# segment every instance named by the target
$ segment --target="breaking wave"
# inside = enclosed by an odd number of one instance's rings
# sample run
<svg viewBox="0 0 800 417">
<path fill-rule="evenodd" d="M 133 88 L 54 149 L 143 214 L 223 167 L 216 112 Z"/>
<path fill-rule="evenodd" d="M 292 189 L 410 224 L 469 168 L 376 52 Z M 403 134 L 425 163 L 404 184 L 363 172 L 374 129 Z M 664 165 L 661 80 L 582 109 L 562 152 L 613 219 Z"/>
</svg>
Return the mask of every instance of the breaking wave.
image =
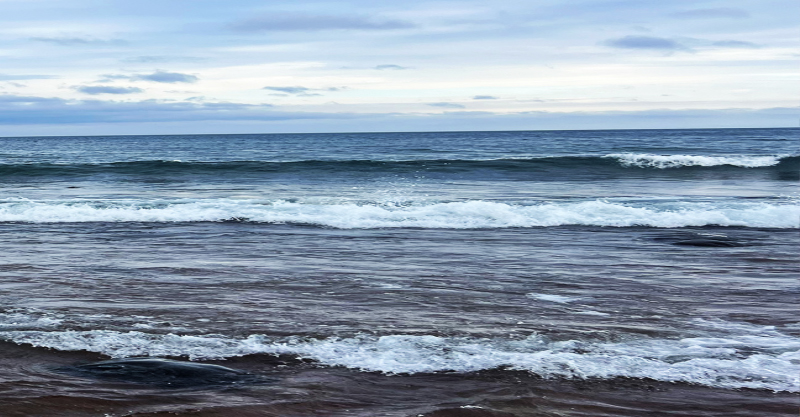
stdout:
<svg viewBox="0 0 800 417">
<path fill-rule="evenodd" d="M 43 200 L 7 199 L 0 202 L 0 222 L 59 223 L 82 222 L 197 222 L 242 221 L 276 224 L 299 224 L 346 229 L 398 228 L 429 228 L 452 229 L 483 228 L 542 227 L 570 225 L 621 227 L 641 226 L 666 228 L 704 226 L 708 225 L 771 228 L 800 228 L 800 206 L 791 201 L 765 202 L 652 202 L 645 204 L 602 200 L 571 202 L 549 202 L 532 205 L 507 204 L 502 202 L 480 201 L 398 204 L 336 202 L 323 204 L 275 201 L 236 200 L 232 199 L 128 201 Z"/>
<path fill-rule="evenodd" d="M 588 170 L 595 172 L 622 175 L 632 167 L 653 169 L 700 168 L 762 168 L 795 169 L 800 163 L 800 155 L 737 155 L 715 156 L 687 155 L 662 155 L 638 153 L 620 153 L 618 154 L 528 157 L 488 159 L 360 160 L 242 161 L 205 161 L 151 160 L 99 163 L 86 163 L 68 164 L 44 163 L 0 164 L 0 176 L 23 177 L 81 177 L 102 174 L 129 176 L 223 175 L 301 173 L 341 173 L 356 172 L 391 173 L 395 174 L 429 172 L 460 173 L 472 171 L 492 171 L 510 173 L 530 173 L 571 170 L 577 172 Z"/>
<path fill-rule="evenodd" d="M 784 158 L 791 159 L 787 156 L 764 156 L 742 155 L 720 156 L 682 155 L 665 155 L 625 153 L 621 154 L 610 154 L 605 156 L 608 158 L 613 158 L 617 160 L 624 166 L 633 166 L 645 168 L 657 168 L 661 169 L 699 166 L 704 167 L 721 166 L 725 165 L 738 167 L 751 168 L 777 166 Z"/>
<path fill-rule="evenodd" d="M 91 351 L 117 358 L 130 357 L 187 357 L 194 360 L 218 359 L 259 354 L 289 355 L 312 360 L 323 366 L 338 366 L 364 371 L 392 374 L 409 374 L 443 372 L 472 372 L 491 369 L 502 369 L 527 371 L 545 378 L 581 379 L 627 377 L 696 384 L 724 388 L 746 388 L 793 392 L 800 392 L 800 339 L 779 332 L 774 327 L 696 320 L 695 327 L 707 330 L 708 336 L 677 339 L 642 339 L 616 343 L 573 340 L 553 341 L 536 334 L 520 339 L 508 339 L 414 335 L 359 336 L 347 338 L 275 338 L 255 334 L 244 338 L 231 338 L 220 335 L 195 336 L 170 334 L 151 334 L 135 331 L 123 332 L 107 330 L 65 331 L 22 330 L 0 332 L 0 338 L 17 343 L 68 351 Z"/>
</svg>

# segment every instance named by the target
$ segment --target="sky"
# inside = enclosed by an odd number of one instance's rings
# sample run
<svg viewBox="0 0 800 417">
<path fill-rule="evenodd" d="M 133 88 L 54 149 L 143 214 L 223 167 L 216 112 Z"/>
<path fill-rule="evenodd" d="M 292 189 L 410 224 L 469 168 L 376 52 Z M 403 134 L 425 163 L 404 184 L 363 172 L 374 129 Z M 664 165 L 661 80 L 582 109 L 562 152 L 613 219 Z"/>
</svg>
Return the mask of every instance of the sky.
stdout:
<svg viewBox="0 0 800 417">
<path fill-rule="evenodd" d="M 369 0 L 337 1 L 189 0 L 0 0 L 0 136 L 401 131 L 760 127 L 797 127 L 800 122 L 800 2 L 793 0 L 659 0 L 499 0 L 489 1 Z"/>
</svg>

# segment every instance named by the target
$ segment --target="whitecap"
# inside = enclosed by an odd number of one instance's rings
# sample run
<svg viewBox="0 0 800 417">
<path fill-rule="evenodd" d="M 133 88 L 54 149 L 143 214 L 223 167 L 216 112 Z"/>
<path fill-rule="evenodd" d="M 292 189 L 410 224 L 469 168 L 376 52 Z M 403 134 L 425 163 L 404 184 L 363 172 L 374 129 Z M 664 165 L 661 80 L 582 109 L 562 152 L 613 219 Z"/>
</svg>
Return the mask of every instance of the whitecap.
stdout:
<svg viewBox="0 0 800 417">
<path fill-rule="evenodd" d="M 610 316 L 610 314 L 592 310 L 587 310 L 583 311 L 577 311 L 573 312 L 576 314 L 585 315 L 597 316 L 601 316 L 605 317 L 606 316 Z"/>
<path fill-rule="evenodd" d="M 778 164 L 783 156 L 730 155 L 724 156 L 684 155 L 683 154 L 671 155 L 642 154 L 630 153 L 622 153 L 620 154 L 608 154 L 603 157 L 616 159 L 624 166 L 631 166 L 657 168 L 661 169 L 694 166 L 701 166 L 705 167 L 726 165 L 750 168 L 773 166 Z"/>
<path fill-rule="evenodd" d="M 553 294 L 532 293 L 528 293 L 526 296 L 540 300 L 545 301 L 559 303 L 567 303 L 579 300 L 580 298 L 575 297 L 571 297 Z"/>
</svg>

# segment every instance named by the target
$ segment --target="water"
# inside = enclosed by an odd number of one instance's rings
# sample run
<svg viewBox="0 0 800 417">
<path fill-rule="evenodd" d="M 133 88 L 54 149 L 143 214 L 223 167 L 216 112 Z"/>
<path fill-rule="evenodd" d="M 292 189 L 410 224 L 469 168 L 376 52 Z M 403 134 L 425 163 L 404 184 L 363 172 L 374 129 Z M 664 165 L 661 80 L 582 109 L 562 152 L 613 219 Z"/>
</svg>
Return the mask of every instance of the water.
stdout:
<svg viewBox="0 0 800 417">
<path fill-rule="evenodd" d="M 800 325 L 797 321 L 800 153 L 797 129 L 493 132 L 0 138 L 0 363 L 0 405 L 5 415 L 263 415 L 417 416 L 638 415 L 669 411 L 674 415 L 796 415 L 800 385 Z"/>
</svg>

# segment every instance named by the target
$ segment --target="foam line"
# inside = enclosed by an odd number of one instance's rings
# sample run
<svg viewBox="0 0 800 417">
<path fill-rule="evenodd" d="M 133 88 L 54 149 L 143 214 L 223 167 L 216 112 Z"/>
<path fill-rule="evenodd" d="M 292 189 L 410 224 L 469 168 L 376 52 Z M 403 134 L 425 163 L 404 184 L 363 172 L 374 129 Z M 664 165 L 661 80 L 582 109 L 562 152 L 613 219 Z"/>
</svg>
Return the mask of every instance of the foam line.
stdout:
<svg viewBox="0 0 800 417">
<path fill-rule="evenodd" d="M 775 228 L 800 228 L 800 206 L 787 202 L 671 202 L 640 204 L 599 200 L 578 202 L 553 202 L 534 205 L 520 205 L 486 201 L 424 203 L 402 206 L 377 204 L 356 204 L 344 202 L 327 204 L 223 199 L 202 200 L 146 201 L 37 201 L 18 199 L 0 201 L 0 222 L 62 223 L 69 222 L 191 222 L 224 221 L 232 219 L 268 223 L 294 223 L 346 229 L 392 228 L 397 227 L 459 229 L 472 228 L 546 227 L 552 226 L 577 225 L 619 227 L 644 226 L 665 228 L 712 225 Z"/>
<path fill-rule="evenodd" d="M 117 358 L 139 356 L 159 357 L 170 356 L 186 356 L 194 360 L 219 359 L 256 354 L 287 354 L 314 360 L 324 366 L 340 366 L 358 370 L 391 374 L 409 374 L 447 371 L 468 372 L 498 368 L 527 371 L 548 378 L 582 379 L 628 377 L 697 384 L 722 388 L 746 388 L 793 392 L 800 392 L 800 339 L 785 335 L 768 326 L 743 332 L 730 332 L 713 336 L 678 339 L 642 339 L 619 343 L 603 343 L 574 340 L 553 342 L 537 335 L 518 340 L 408 335 L 367 336 L 319 339 L 290 338 L 274 339 L 260 334 L 238 339 L 218 335 L 197 336 L 102 330 L 78 331 L 0 331 L 0 338 L 18 343 L 69 351 L 83 350 L 102 353 Z"/>
<path fill-rule="evenodd" d="M 622 154 L 609 154 L 604 156 L 608 158 L 616 158 L 623 166 L 631 166 L 657 168 L 663 169 L 696 166 L 708 167 L 726 165 L 749 168 L 774 166 L 779 164 L 783 156 L 764 156 L 742 155 L 720 156 L 682 155 L 665 155 L 624 153 Z"/>
</svg>

